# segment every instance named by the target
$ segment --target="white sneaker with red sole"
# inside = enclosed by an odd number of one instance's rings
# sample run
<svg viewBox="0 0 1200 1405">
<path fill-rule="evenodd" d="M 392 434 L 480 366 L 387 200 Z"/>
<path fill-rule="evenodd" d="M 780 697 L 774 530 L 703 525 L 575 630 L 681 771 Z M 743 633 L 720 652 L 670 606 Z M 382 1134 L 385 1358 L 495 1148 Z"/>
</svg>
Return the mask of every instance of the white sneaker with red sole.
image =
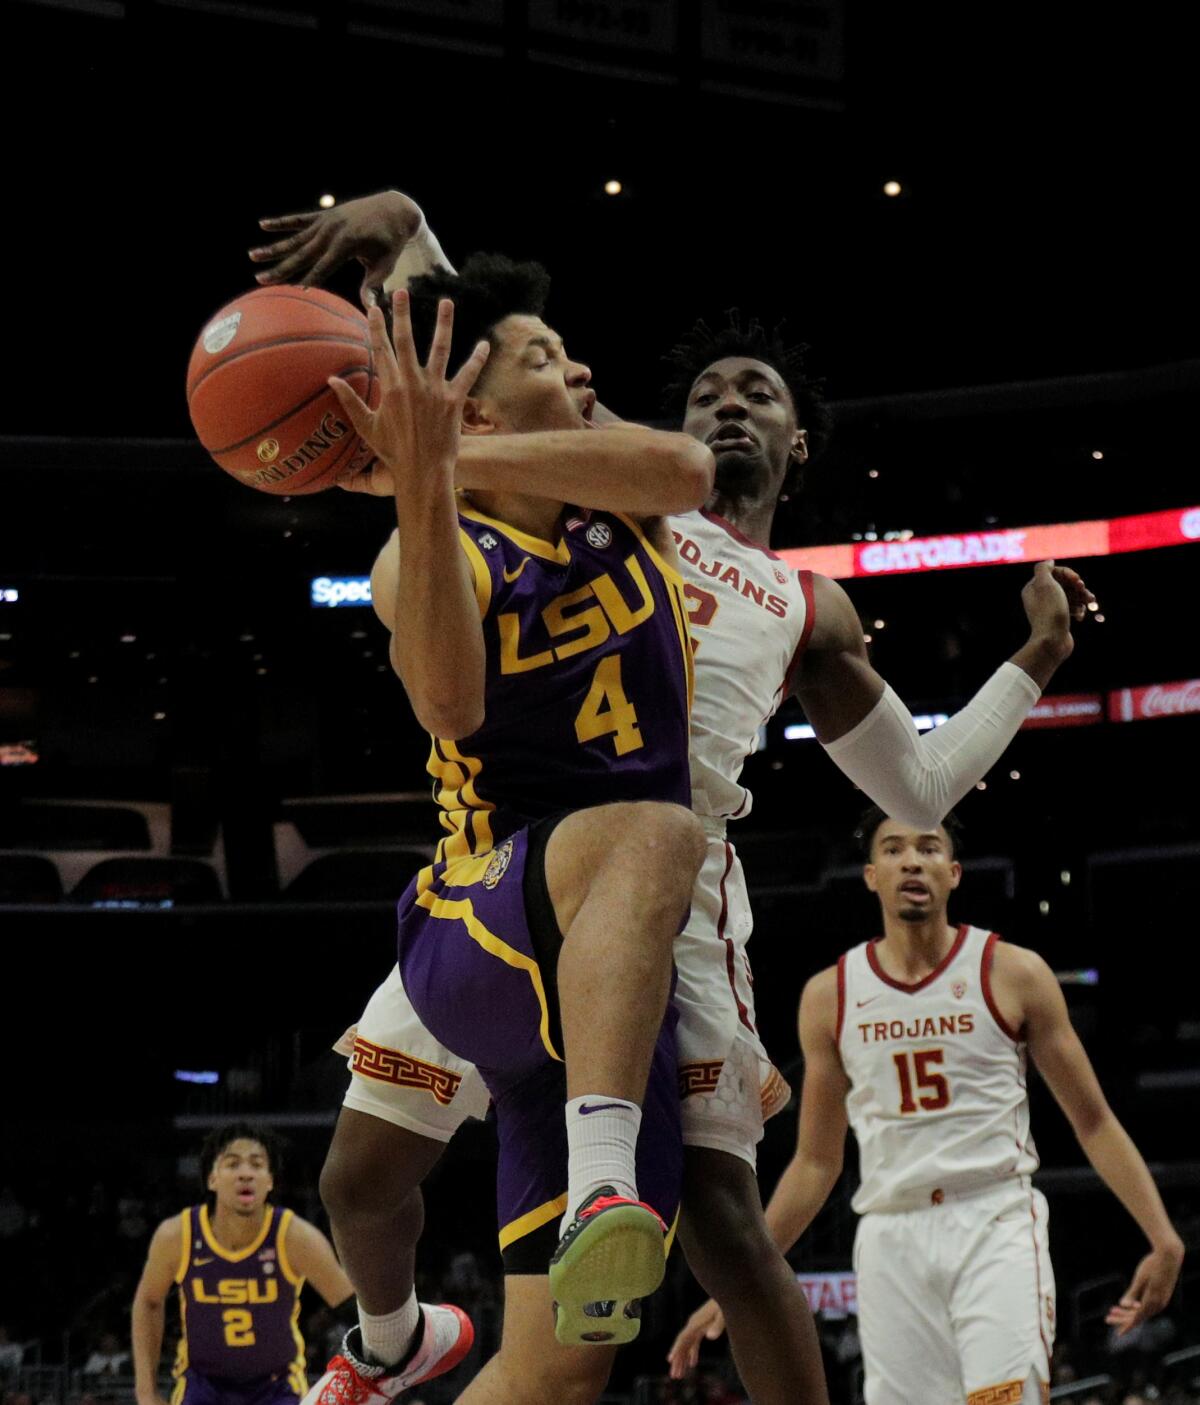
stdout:
<svg viewBox="0 0 1200 1405">
<path fill-rule="evenodd" d="M 390 1367 L 366 1361 L 359 1326 L 349 1330 L 343 1340 L 342 1351 L 329 1362 L 325 1372 L 303 1398 L 301 1405 L 386 1405 L 404 1392 L 450 1371 L 466 1357 L 474 1343 L 474 1328 L 468 1316 L 457 1306 L 421 1304 L 422 1329 L 420 1342 L 412 1356 L 401 1365 Z"/>
</svg>

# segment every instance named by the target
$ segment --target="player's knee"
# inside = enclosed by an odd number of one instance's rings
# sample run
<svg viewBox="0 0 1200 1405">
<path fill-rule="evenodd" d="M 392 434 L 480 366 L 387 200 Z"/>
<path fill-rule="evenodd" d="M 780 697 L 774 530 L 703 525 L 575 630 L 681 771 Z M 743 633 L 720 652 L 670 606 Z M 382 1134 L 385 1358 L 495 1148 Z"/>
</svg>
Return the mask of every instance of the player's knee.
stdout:
<svg viewBox="0 0 1200 1405">
<path fill-rule="evenodd" d="M 684 1245 L 689 1264 L 711 1294 L 730 1289 L 741 1291 L 761 1275 L 764 1256 L 774 1251 L 764 1226 L 755 1191 L 746 1177 L 735 1171 L 728 1178 L 708 1174 L 686 1176 L 682 1227 Z"/>
<path fill-rule="evenodd" d="M 679 805 L 657 802 L 639 802 L 622 807 L 627 813 L 622 818 L 623 837 L 632 843 L 641 859 L 641 871 L 652 876 L 655 885 L 673 885 L 689 898 L 697 875 L 704 861 L 706 840 L 702 824 L 692 812 Z"/>
<path fill-rule="evenodd" d="M 551 1353 L 535 1374 L 534 1383 L 537 1394 L 537 1405 L 593 1405 L 604 1391 L 611 1373 L 612 1357 L 611 1352 L 580 1349 Z"/>
<path fill-rule="evenodd" d="M 333 1220 L 386 1215 L 389 1219 L 423 1217 L 419 1185 L 431 1162 L 423 1139 L 379 1119 L 364 1118 L 365 1128 L 356 1121 L 352 1132 L 346 1132 L 340 1121 L 318 1180 L 321 1202 Z M 440 1148 L 431 1148 L 434 1161 Z"/>
</svg>

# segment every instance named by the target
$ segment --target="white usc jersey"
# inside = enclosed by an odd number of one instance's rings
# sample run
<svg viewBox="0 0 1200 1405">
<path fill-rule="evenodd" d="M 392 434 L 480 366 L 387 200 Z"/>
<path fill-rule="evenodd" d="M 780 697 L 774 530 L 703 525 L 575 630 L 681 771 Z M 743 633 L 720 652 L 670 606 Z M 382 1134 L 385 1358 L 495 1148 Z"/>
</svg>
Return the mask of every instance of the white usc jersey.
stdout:
<svg viewBox="0 0 1200 1405">
<path fill-rule="evenodd" d="M 1033 1173 L 1039 1163 L 1030 1132 L 1025 1046 L 1006 1025 L 990 994 L 990 973 L 996 935 L 963 925 L 940 967 L 911 987 L 889 978 L 876 959 L 873 942 L 863 943 L 842 956 L 838 964 L 838 1049 L 851 1086 L 845 1106 L 859 1146 L 862 1183 L 852 1203 L 858 1213 L 899 1211 L 940 1203 L 943 1198 Z"/>
<path fill-rule="evenodd" d="M 786 694 L 791 675 L 811 633 L 814 621 L 811 572 L 790 570 L 777 555 L 753 543 L 720 518 L 703 510 L 671 517 L 668 521 L 677 544 L 695 649 L 704 666 L 697 669 L 691 724 L 692 805 L 697 814 L 715 819 L 741 818 L 751 810 L 751 795 L 738 781 L 746 758 L 755 748 L 760 727 L 774 714 Z"/>
</svg>

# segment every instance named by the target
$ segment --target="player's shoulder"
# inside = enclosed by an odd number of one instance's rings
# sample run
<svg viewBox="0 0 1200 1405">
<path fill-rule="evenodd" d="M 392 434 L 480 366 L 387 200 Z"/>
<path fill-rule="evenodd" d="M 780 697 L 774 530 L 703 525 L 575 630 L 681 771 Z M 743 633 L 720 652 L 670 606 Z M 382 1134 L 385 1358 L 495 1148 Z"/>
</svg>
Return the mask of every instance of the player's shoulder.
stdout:
<svg viewBox="0 0 1200 1405">
<path fill-rule="evenodd" d="M 1019 998 L 1031 997 L 1051 989 L 1058 991 L 1058 980 L 1047 961 L 1035 950 L 997 938 L 991 946 L 990 982 L 1010 991 Z"/>
<path fill-rule="evenodd" d="M 1051 970 L 1042 955 L 1031 949 L 1005 940 L 997 934 L 990 934 L 996 937 L 991 948 L 992 973 L 1022 979 L 1035 979 Z"/>
<path fill-rule="evenodd" d="M 149 1247 L 150 1257 L 160 1256 L 175 1261 L 183 1249 L 185 1218 L 191 1212 L 181 1211 L 159 1222 L 151 1237 Z"/>
<path fill-rule="evenodd" d="M 840 973 L 838 963 L 822 969 L 809 978 L 802 989 L 800 1003 L 801 1018 L 808 1012 L 817 1015 L 832 1009 L 835 1013 L 839 996 Z"/>
</svg>

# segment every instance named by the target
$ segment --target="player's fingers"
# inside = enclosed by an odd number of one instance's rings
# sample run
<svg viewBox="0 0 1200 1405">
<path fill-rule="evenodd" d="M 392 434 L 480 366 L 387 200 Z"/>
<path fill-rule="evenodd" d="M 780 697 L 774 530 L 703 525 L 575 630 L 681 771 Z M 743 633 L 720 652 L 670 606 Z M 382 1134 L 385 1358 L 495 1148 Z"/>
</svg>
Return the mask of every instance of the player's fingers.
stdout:
<svg viewBox="0 0 1200 1405">
<path fill-rule="evenodd" d="M 325 250 L 300 280 L 301 286 L 320 286 L 344 261 L 335 240 Z"/>
<path fill-rule="evenodd" d="M 452 300 L 448 298 L 439 299 L 436 323 L 426 367 L 428 373 L 439 381 L 444 380 L 449 357 L 452 338 L 454 308 Z"/>
<path fill-rule="evenodd" d="M 380 381 L 381 392 L 385 395 L 394 390 L 402 383 L 393 350 L 387 334 L 387 327 L 382 308 L 377 304 L 368 309 L 367 318 L 369 340 L 373 356 L 375 369 Z"/>
<path fill-rule="evenodd" d="M 490 344 L 485 340 L 481 340 L 476 346 L 450 384 L 455 395 L 465 399 L 478 379 L 490 354 Z"/>
<path fill-rule="evenodd" d="M 277 217 L 271 217 L 263 218 L 258 221 L 260 228 L 269 232 L 295 230 L 305 228 L 320 218 L 320 213 L 313 211 L 292 213 Z"/>
<path fill-rule="evenodd" d="M 336 377 L 330 377 L 327 382 L 335 394 L 340 404 L 358 435 L 369 442 L 373 426 L 374 414 L 349 384 Z"/>
<path fill-rule="evenodd" d="M 255 246 L 248 251 L 250 258 L 257 262 L 270 262 L 284 258 L 299 248 L 318 232 L 316 228 L 307 227 L 287 237 L 266 245 Z"/>
<path fill-rule="evenodd" d="M 286 283 L 296 281 L 304 276 L 330 247 L 332 240 L 328 231 L 319 229 L 312 233 L 301 236 L 301 240 L 290 253 L 271 268 L 255 274 L 258 283 Z"/>
<path fill-rule="evenodd" d="M 410 382 L 415 381 L 419 369 L 411 323 L 410 300 L 407 290 L 397 290 L 393 295 L 392 309 L 393 337 L 396 364 L 402 378 Z"/>
</svg>

